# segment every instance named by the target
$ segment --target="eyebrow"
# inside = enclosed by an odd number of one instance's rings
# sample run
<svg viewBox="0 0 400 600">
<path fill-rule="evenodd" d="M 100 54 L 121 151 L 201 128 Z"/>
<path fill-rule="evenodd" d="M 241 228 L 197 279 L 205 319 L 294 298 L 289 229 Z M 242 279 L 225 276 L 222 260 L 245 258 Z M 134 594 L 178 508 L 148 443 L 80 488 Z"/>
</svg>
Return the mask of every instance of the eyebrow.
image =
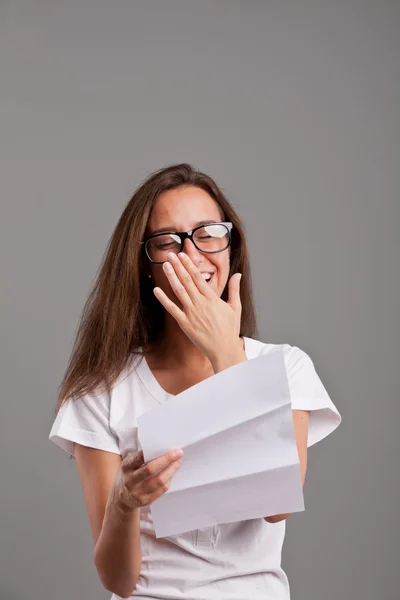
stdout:
<svg viewBox="0 0 400 600">
<path fill-rule="evenodd" d="M 177 231 L 175 230 L 174 230 L 173 226 L 166 226 L 168 227 L 164 227 L 157 229 L 156 229 L 149 233 L 149 237 L 158 233 L 169 232 L 173 233 Z M 196 223 L 192 228 L 193 229 L 199 226 L 219 222 L 214 219 L 211 220 L 203 220 Z"/>
</svg>

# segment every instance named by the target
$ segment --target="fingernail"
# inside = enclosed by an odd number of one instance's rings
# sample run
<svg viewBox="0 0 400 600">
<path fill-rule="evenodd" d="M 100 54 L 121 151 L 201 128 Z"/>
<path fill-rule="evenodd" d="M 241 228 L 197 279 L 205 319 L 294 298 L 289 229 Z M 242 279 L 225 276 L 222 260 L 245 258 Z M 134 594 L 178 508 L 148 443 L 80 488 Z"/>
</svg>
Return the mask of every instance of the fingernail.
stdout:
<svg viewBox="0 0 400 600">
<path fill-rule="evenodd" d="M 173 457 L 175 458 L 179 458 L 183 456 L 183 451 L 180 449 L 178 449 L 173 452 Z"/>
</svg>

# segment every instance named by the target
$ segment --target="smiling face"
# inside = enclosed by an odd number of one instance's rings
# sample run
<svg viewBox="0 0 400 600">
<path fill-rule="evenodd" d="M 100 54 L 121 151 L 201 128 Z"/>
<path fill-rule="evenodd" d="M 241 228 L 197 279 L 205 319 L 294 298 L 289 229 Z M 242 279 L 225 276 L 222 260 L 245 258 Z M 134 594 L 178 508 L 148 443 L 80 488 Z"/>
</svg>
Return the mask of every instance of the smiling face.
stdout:
<svg viewBox="0 0 400 600">
<path fill-rule="evenodd" d="M 191 186 L 164 192 L 158 197 L 151 213 L 147 226 L 147 237 L 161 229 L 167 231 L 187 231 L 193 229 L 201 222 L 222 222 L 224 218 L 218 205 L 210 195 L 201 188 Z M 220 297 L 227 283 L 229 273 L 229 265 L 230 247 L 221 252 L 210 254 L 199 251 L 189 239 L 185 239 L 182 251 L 186 253 L 200 272 L 212 274 L 209 284 Z M 162 289 L 173 302 L 177 303 L 177 299 L 171 288 L 167 277 L 164 272 L 161 264 L 155 264 L 148 261 L 148 268 L 154 284 Z"/>
</svg>

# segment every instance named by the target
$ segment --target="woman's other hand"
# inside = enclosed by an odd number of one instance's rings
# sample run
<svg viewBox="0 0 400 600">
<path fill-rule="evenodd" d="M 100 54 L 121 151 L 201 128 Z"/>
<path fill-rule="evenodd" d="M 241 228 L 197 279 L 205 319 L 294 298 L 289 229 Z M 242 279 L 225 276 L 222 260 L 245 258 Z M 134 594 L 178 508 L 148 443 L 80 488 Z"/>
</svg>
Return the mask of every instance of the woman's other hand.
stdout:
<svg viewBox="0 0 400 600">
<path fill-rule="evenodd" d="M 116 503 L 123 509 L 133 510 L 152 503 L 169 489 L 172 478 L 179 468 L 182 462 L 183 451 L 178 449 L 169 452 L 146 463 L 144 462 L 143 451 L 134 452 L 127 450 L 122 455 L 122 460 L 120 468 L 115 479 L 111 496 Z"/>
</svg>

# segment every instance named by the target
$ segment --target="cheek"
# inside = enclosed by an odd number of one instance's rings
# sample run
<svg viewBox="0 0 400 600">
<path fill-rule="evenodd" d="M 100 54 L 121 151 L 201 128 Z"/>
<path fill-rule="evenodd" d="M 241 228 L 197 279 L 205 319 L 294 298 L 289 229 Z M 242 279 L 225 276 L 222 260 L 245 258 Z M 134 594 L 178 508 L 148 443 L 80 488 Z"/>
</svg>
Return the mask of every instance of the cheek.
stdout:
<svg viewBox="0 0 400 600">
<path fill-rule="evenodd" d="M 223 254 L 225 255 L 221 256 L 220 265 L 222 271 L 228 273 L 229 273 L 230 263 L 230 255 L 228 254 Z"/>
<path fill-rule="evenodd" d="M 228 278 L 229 274 L 230 265 L 229 256 L 226 259 L 225 257 L 218 261 L 216 265 L 218 270 L 219 275 L 219 279 L 224 281 Z"/>
<path fill-rule="evenodd" d="M 168 279 L 162 267 L 162 265 L 154 265 L 152 271 L 152 277 L 154 284 L 163 289 L 167 287 L 169 284 Z"/>
<path fill-rule="evenodd" d="M 164 270 L 161 266 L 156 268 L 158 269 L 154 269 L 153 275 L 154 279 L 160 287 L 164 287 L 169 284 L 168 283 L 168 278 L 164 272 Z"/>
<path fill-rule="evenodd" d="M 172 289 L 169 281 L 167 276 L 164 271 L 162 265 L 158 265 L 157 268 L 153 268 L 153 276 L 152 274 L 154 286 L 160 287 L 161 289 L 171 300 L 176 301 L 175 295 Z"/>
</svg>

